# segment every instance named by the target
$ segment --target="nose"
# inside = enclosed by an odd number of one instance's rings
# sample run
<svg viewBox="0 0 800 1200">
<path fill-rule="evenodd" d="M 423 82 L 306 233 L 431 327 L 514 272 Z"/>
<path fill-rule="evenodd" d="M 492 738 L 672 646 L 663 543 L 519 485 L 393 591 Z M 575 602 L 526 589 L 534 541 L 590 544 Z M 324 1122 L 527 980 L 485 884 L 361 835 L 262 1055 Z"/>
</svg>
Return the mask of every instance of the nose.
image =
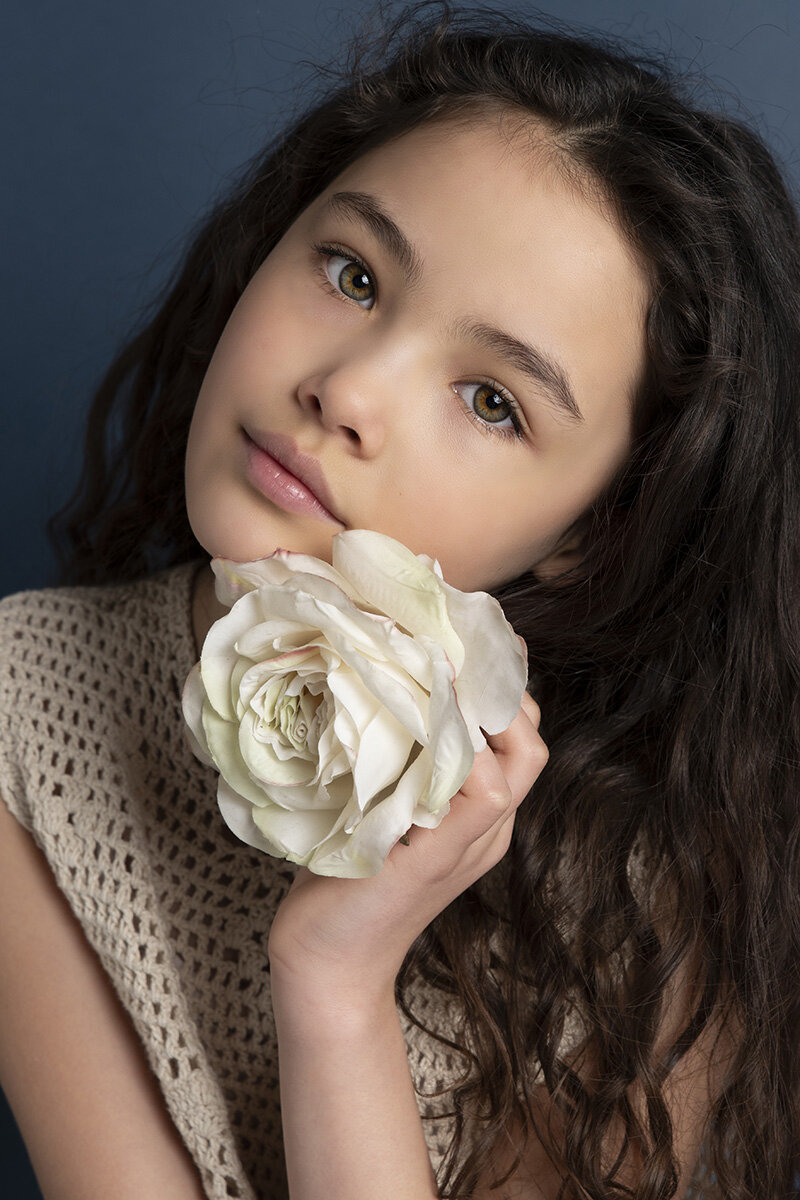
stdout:
<svg viewBox="0 0 800 1200">
<path fill-rule="evenodd" d="M 334 343 L 318 346 L 318 352 L 324 356 L 324 365 L 303 379 L 297 387 L 297 401 L 310 420 L 315 419 L 335 438 L 344 438 L 350 452 L 364 458 L 372 457 L 380 452 L 388 437 L 414 441 L 423 429 L 432 430 L 442 410 L 441 391 L 436 381 L 441 369 L 441 344 L 435 318 L 421 320 L 418 309 L 407 317 L 396 313 L 367 329 L 357 328 L 344 343 L 338 333 Z"/>
<path fill-rule="evenodd" d="M 313 416 L 331 434 L 344 437 L 351 449 L 358 452 L 363 457 L 371 457 L 379 452 L 385 438 L 385 409 L 390 400 L 385 371 L 381 372 L 382 382 L 377 373 L 351 363 L 305 378 L 297 389 L 297 401 L 309 416 Z"/>
</svg>

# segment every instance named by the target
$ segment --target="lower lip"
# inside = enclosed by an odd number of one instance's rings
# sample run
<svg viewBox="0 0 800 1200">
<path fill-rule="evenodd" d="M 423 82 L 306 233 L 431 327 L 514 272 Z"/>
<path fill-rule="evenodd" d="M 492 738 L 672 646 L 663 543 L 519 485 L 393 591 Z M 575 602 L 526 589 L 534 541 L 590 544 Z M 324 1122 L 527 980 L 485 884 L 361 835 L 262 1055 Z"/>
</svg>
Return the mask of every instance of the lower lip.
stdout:
<svg viewBox="0 0 800 1200">
<path fill-rule="evenodd" d="M 247 451 L 247 473 L 250 480 L 259 491 L 286 511 L 308 514 L 342 525 L 298 479 L 252 441 L 246 433 L 244 434 Z"/>
</svg>

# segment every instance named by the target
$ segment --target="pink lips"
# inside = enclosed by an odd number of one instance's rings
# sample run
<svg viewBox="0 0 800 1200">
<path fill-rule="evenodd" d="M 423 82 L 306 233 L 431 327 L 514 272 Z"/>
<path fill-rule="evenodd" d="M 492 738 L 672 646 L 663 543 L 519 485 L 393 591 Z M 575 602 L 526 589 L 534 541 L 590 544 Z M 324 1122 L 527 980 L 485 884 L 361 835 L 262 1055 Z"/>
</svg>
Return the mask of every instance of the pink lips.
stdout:
<svg viewBox="0 0 800 1200">
<path fill-rule="evenodd" d="M 281 434 L 265 434 L 258 431 L 244 429 L 247 446 L 247 473 L 256 487 L 285 510 L 312 514 L 340 525 L 344 524 L 333 512 L 333 501 L 319 463 L 312 457 L 298 450 L 291 438 Z"/>
</svg>

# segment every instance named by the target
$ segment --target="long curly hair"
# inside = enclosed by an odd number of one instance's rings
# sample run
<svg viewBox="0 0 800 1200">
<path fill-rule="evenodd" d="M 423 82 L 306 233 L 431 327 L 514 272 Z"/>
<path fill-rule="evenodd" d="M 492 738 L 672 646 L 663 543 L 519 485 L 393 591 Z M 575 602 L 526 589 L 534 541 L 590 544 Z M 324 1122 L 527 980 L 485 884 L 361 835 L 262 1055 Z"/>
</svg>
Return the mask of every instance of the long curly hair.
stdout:
<svg viewBox="0 0 800 1200">
<path fill-rule="evenodd" d="M 443 1197 L 469 1196 L 513 1129 L 536 1130 L 563 1179 L 560 1196 L 669 1200 L 678 1187 L 678 1162 L 664 1084 L 675 1065 L 720 1018 L 738 1032 L 705 1127 L 712 1193 L 733 1200 L 775 1200 L 790 1193 L 800 1117 L 800 569 L 800 223 L 790 184 L 762 139 L 746 122 L 694 103 L 691 77 L 678 75 L 665 59 L 619 42 L 475 6 L 455 12 L 446 0 L 422 0 L 391 16 L 373 6 L 339 66 L 325 64 L 326 96 L 292 118 L 193 232 L 182 263 L 102 380 L 89 411 L 83 475 L 71 500 L 47 523 L 64 585 L 130 581 L 203 554 L 188 525 L 183 486 L 185 446 L 195 400 L 220 334 L 242 290 L 293 220 L 352 160 L 427 120 L 478 119 L 488 104 L 545 122 L 560 164 L 578 186 L 599 187 L 651 274 L 646 377 L 635 405 L 635 440 L 627 463 L 576 524 L 583 537 L 583 561 L 554 581 L 527 573 L 493 592 L 525 641 L 550 761 L 518 813 L 508 854 L 507 907 L 493 908 L 477 883 L 456 899 L 413 943 L 397 979 L 396 998 L 414 1021 L 409 985 L 417 975 L 458 1003 L 460 1049 L 468 1066 L 451 1095 L 455 1132 L 438 1181 Z M 665 1046 L 659 1032 L 687 963 L 690 1003 Z M 632 1182 L 607 1149 L 614 1139 L 639 1148 L 641 1168 Z M 591 1078 L 564 1046 L 564 1031 L 578 1019 Z M 542 1121 L 544 1087 L 551 1120 Z"/>
</svg>

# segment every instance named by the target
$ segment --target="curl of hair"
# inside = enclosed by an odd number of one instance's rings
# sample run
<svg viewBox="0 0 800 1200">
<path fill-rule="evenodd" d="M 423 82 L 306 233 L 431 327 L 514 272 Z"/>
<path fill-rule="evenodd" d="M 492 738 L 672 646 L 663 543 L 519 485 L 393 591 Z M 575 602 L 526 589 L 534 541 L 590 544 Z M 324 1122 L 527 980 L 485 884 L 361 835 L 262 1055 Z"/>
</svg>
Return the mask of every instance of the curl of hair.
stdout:
<svg viewBox="0 0 800 1200">
<path fill-rule="evenodd" d="M 518 812 L 508 856 L 507 912 L 496 913 L 475 884 L 453 902 L 413 944 L 397 980 L 397 998 L 413 1021 L 408 989 L 416 974 L 460 1003 L 459 1041 L 470 1068 L 452 1094 L 456 1133 L 444 1165 L 442 1196 L 469 1196 L 515 1118 L 535 1128 L 531 1061 L 538 1064 L 563 1133 L 551 1149 L 561 1166 L 564 1196 L 669 1200 L 678 1184 L 671 1122 L 663 1091 L 665 1076 L 720 1011 L 734 1015 L 741 1037 L 708 1121 L 707 1145 L 718 1194 L 730 1200 L 776 1200 L 790 1191 L 800 1112 L 800 787 L 800 602 L 798 546 L 800 503 L 800 225 L 787 181 L 759 135 L 735 117 L 700 108 L 665 62 L 610 42 L 476 7 L 453 12 L 447 0 L 423 0 L 369 26 L 353 42 L 324 99 L 303 112 L 249 164 L 235 187 L 205 218 L 146 324 L 119 353 L 99 386 L 89 413 L 83 476 L 70 503 L 47 523 L 65 585 L 132 580 L 203 553 L 187 524 L 182 463 L 196 395 L 222 330 L 247 282 L 295 218 L 353 159 L 428 120 L 472 121 L 497 109 L 544 126 L 565 178 L 604 197 L 650 273 L 652 294 L 646 320 L 647 373 L 635 403 L 635 437 L 631 457 L 578 523 L 585 551 L 580 565 L 549 582 L 529 573 L 494 590 L 510 622 L 525 639 L 550 762 Z M 693 955 L 697 965 L 690 1019 L 667 1050 L 656 1051 L 656 1035 L 678 967 Z M 615 1121 L 642 1146 L 644 1168 L 633 1188 L 622 1183 L 602 1151 Z M 600 1086 L 591 1087 L 562 1052 L 562 1035 L 571 1014 L 579 1014 Z M 643 1121 L 626 1097 L 637 1081 L 647 1099 Z M 105 446 L 118 413 L 119 445 Z M 476 1128 L 464 1157 L 468 1119 Z"/>
</svg>

